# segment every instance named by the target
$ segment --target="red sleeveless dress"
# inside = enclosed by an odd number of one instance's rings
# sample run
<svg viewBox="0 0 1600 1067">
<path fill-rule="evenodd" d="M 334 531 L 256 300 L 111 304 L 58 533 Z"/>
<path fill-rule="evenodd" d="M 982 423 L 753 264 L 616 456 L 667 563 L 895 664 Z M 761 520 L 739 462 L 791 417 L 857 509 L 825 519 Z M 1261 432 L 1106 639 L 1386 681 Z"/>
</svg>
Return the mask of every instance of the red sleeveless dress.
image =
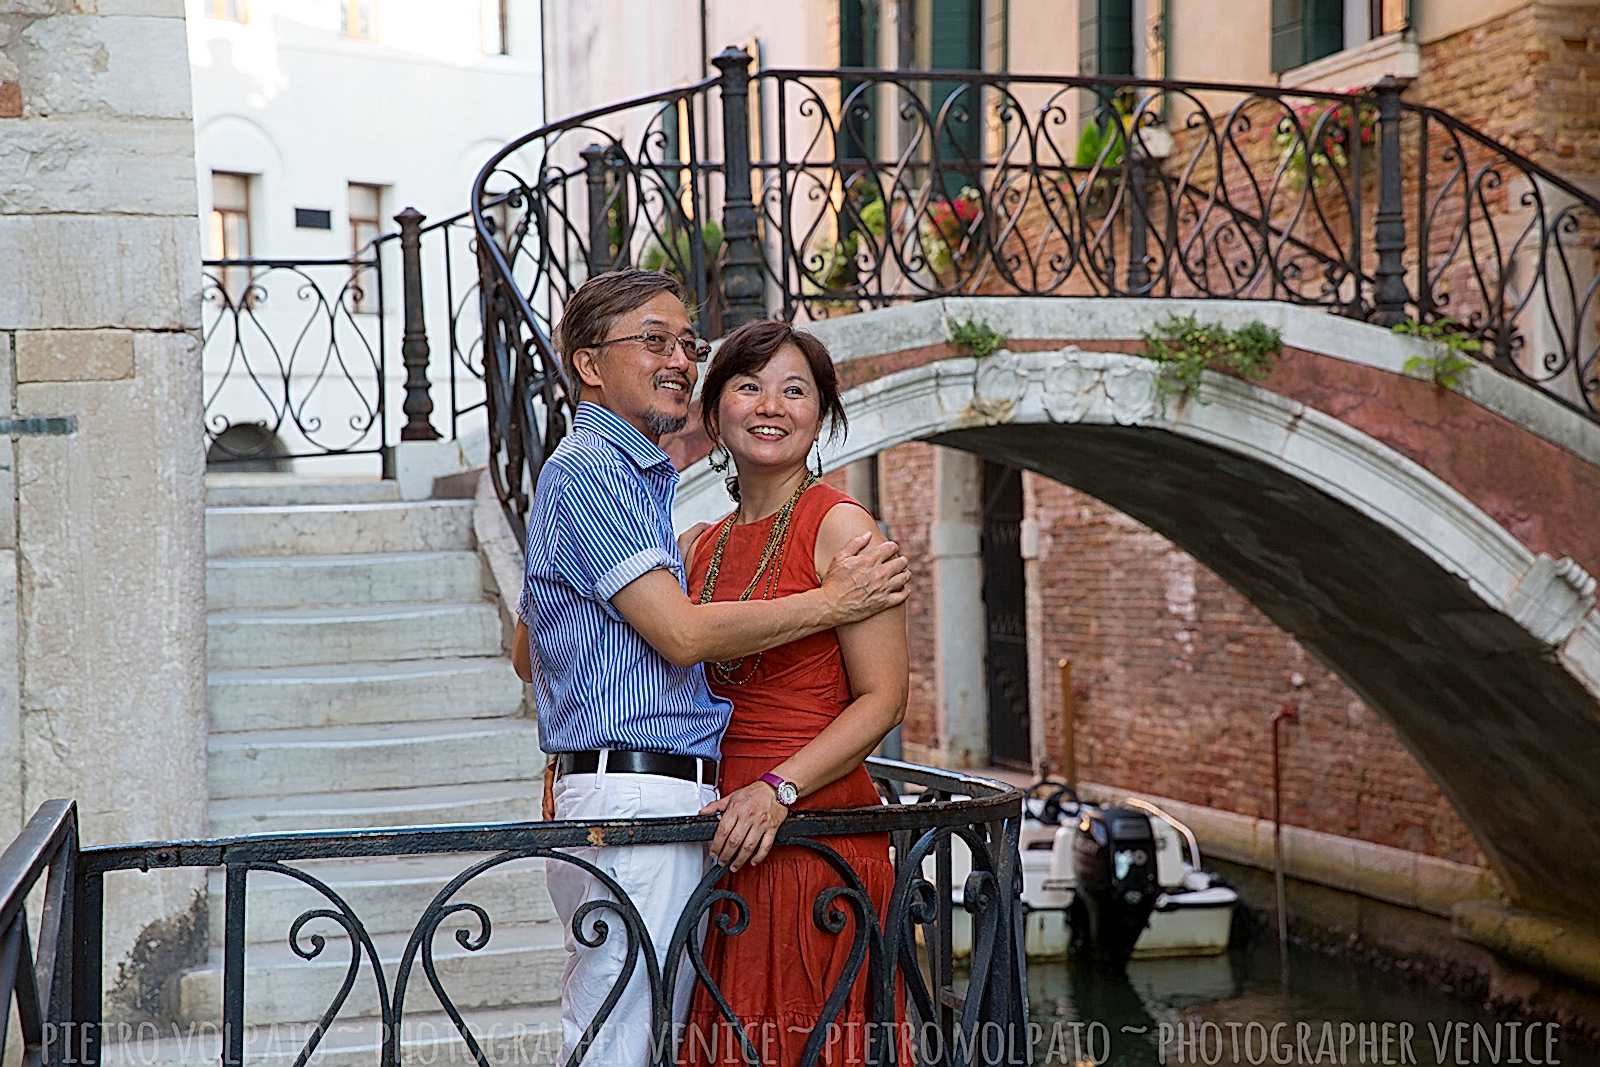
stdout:
<svg viewBox="0 0 1600 1067">
<path fill-rule="evenodd" d="M 780 846 L 761 863 L 726 875 L 719 886 L 737 893 L 749 904 L 749 926 L 740 934 L 726 934 L 709 923 L 703 950 L 709 971 L 743 1025 L 762 1064 L 798 1064 L 828 996 L 844 972 L 857 927 L 848 903 L 835 904 L 851 917 L 840 934 L 820 930 L 813 918 L 814 903 L 828 888 L 847 884 L 824 857 L 800 847 Z M 751 783 L 808 743 L 853 700 L 838 640 L 831 629 L 765 652 L 754 675 L 743 684 L 721 684 L 708 664 L 707 674 L 712 690 L 733 703 L 732 719 L 723 739 L 719 786 L 724 795 Z M 822 519 L 837 503 L 860 504 L 825 483 L 814 484 L 802 495 L 793 512 L 775 595 L 783 596 L 819 587 L 814 548 Z M 686 1064 L 743 1064 L 738 1040 L 703 985 L 697 982 L 679 1059 Z M 871 896 L 881 925 L 894 884 L 886 834 L 819 837 L 852 866 Z M 848 999 L 831 1027 L 820 1063 L 858 1064 L 864 1061 L 870 994 L 865 958 Z M 735 601 L 750 583 L 775 516 L 733 528 L 724 552 L 714 600 Z M 794 811 L 878 806 L 880 798 L 864 766 L 798 801 Z M 691 598 L 699 599 L 720 523 L 700 538 L 688 581 Z M 744 679 L 750 662 L 742 662 L 734 675 Z"/>
</svg>

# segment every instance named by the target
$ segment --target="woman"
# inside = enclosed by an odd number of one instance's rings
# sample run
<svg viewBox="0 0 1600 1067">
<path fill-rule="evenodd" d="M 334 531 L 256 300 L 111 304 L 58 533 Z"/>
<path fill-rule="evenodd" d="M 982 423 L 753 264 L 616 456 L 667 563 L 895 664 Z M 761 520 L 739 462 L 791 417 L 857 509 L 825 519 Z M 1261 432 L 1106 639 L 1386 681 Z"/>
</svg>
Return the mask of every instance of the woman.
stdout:
<svg viewBox="0 0 1600 1067">
<path fill-rule="evenodd" d="M 856 930 L 853 917 L 841 934 L 819 930 L 812 909 L 826 889 L 847 883 L 825 858 L 798 845 L 773 848 L 774 835 L 790 811 L 875 806 L 880 800 L 862 762 L 902 718 L 909 684 L 905 612 L 902 606 L 856 624 L 817 634 L 739 661 L 706 664 L 712 689 L 733 703 L 732 720 L 722 742 L 721 799 L 704 809 L 721 817 L 711 853 L 731 869 L 722 884 L 749 904 L 749 926 L 739 934 L 724 934 L 712 923 L 704 945 L 707 965 L 763 1063 L 796 1064 L 844 968 Z M 866 531 L 881 541 L 874 519 L 857 502 L 823 482 L 808 463 L 825 422 L 836 433 L 847 424 L 831 357 L 816 337 L 779 322 L 755 322 L 728 335 L 704 378 L 702 415 L 716 469 L 734 468 L 727 482 L 737 508 L 720 522 L 685 535 L 690 595 L 702 601 L 779 597 L 817 587 L 829 560 L 848 541 Z M 685 1063 L 744 1063 L 738 1040 L 704 986 L 697 986 L 681 1053 Z M 820 839 L 848 862 L 869 892 L 881 922 L 894 883 L 886 833 Z M 830 1030 L 821 1063 L 861 1063 L 864 1057 L 870 993 L 864 967 Z"/>
</svg>

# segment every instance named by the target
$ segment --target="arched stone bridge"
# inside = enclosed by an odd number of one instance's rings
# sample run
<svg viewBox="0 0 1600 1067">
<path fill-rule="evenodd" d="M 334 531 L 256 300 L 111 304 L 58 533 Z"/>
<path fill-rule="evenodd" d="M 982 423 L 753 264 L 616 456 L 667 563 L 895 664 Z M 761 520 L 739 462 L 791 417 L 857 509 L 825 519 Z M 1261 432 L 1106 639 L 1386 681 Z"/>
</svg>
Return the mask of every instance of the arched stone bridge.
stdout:
<svg viewBox="0 0 1600 1067">
<path fill-rule="evenodd" d="M 1155 364 L 1139 356 L 1139 332 L 1157 309 L 1149 300 L 950 298 L 854 315 L 814 325 L 841 364 L 852 431 L 823 455 L 835 467 L 907 441 L 926 440 L 1030 469 L 1096 496 L 1163 534 L 1227 580 L 1328 665 L 1381 714 L 1448 795 L 1509 889 L 1526 906 L 1591 916 L 1600 901 L 1600 625 L 1593 575 L 1600 574 L 1600 427 L 1531 388 L 1476 364 L 1453 391 L 1402 371 L 1407 357 L 1428 351 L 1422 343 L 1316 310 L 1269 302 L 1162 301 L 1159 309 L 1237 325 L 1255 318 L 1281 329 L 1285 351 L 1260 385 L 1210 373 L 1195 399 L 1157 402 Z M 695 461 L 679 489 L 679 524 L 720 516 L 729 506 L 718 477 Z M 1000 353 L 974 360 L 947 341 L 949 322 L 981 320 L 1009 339 Z M 677 441 L 680 461 L 704 456 L 703 438 Z"/>
</svg>

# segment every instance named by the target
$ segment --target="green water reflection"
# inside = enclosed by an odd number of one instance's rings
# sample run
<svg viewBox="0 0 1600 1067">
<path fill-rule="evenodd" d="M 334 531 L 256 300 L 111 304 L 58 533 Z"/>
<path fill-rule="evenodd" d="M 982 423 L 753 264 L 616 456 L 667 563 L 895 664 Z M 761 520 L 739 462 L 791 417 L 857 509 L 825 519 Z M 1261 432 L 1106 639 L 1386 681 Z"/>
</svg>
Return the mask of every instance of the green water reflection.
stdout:
<svg viewBox="0 0 1600 1067">
<path fill-rule="evenodd" d="M 1266 939 L 1249 949 L 1210 959 L 1132 961 L 1124 979 L 1062 962 L 1036 962 L 1028 968 L 1035 1064 L 1097 1063 L 1125 1067 L 1157 1065 L 1402 1065 L 1472 1067 L 1555 1064 L 1600 1067 L 1600 1055 L 1549 1024 L 1512 1023 L 1493 1017 L 1476 1004 L 1421 982 L 1296 950 L 1291 952 L 1288 982 L 1282 979 L 1276 946 Z"/>
</svg>

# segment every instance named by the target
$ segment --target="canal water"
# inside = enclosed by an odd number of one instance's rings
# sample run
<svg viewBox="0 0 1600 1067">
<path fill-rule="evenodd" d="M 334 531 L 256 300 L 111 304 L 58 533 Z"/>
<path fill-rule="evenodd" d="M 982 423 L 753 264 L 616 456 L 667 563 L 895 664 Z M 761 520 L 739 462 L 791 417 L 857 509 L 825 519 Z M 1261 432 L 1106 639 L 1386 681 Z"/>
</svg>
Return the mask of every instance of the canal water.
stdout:
<svg viewBox="0 0 1600 1067">
<path fill-rule="evenodd" d="M 1249 947 L 1207 959 L 1131 961 L 1125 977 L 1107 975 L 1085 965 L 1036 960 L 1027 971 L 1035 1064 L 1214 1067 L 1218 1065 L 1404 1065 L 1468 1067 L 1565 1065 L 1600 1067 L 1600 1053 L 1548 1023 L 1513 1022 L 1493 1016 L 1479 1005 L 1417 980 L 1292 948 L 1285 982 L 1275 941 L 1266 935 Z"/>
</svg>

